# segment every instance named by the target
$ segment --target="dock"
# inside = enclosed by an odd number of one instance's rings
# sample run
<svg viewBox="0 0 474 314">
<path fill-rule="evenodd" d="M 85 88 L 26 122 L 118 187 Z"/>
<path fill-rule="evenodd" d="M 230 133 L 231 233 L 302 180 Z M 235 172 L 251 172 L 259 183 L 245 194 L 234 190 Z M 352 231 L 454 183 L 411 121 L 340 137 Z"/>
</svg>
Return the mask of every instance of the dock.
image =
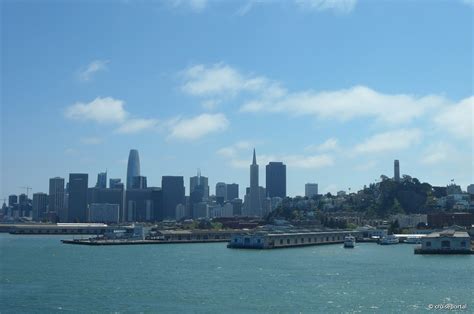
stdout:
<svg viewBox="0 0 474 314">
<path fill-rule="evenodd" d="M 140 239 L 136 240 L 132 239 L 126 240 L 96 240 L 93 238 L 91 239 L 81 239 L 65 240 L 61 240 L 62 243 L 67 244 L 79 245 L 96 246 L 102 246 L 125 245 L 135 245 L 168 244 L 174 244 L 207 243 L 211 243 L 228 242 L 228 240 L 222 239 L 193 240 L 142 240 Z"/>
<path fill-rule="evenodd" d="M 282 232 L 271 232 L 273 231 L 264 232 L 246 233 L 234 234 L 231 239 L 227 247 L 230 248 L 253 249 L 267 249 L 286 248 L 308 246 L 332 244 L 343 244 L 345 236 L 351 235 L 357 238 L 362 235 L 356 231 L 340 230 L 342 231 L 304 231 Z"/>
</svg>

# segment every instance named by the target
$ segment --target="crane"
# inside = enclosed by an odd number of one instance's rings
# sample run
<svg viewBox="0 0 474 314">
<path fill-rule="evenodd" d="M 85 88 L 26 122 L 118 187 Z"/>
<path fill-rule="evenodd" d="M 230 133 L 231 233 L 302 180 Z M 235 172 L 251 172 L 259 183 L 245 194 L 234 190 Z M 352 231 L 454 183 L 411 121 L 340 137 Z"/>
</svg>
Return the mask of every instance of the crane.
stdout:
<svg viewBox="0 0 474 314">
<path fill-rule="evenodd" d="M 25 189 L 26 189 L 26 193 L 27 199 L 29 198 L 28 195 L 29 195 L 29 191 L 33 189 L 32 188 L 28 186 L 23 186 L 18 188 Z"/>
</svg>

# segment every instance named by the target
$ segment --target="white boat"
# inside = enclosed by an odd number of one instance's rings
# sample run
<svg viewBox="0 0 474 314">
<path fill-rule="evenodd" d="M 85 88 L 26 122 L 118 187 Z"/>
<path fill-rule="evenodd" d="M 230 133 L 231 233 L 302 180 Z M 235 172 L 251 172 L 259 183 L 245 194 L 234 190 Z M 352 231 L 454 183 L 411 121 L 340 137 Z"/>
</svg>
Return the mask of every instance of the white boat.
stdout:
<svg viewBox="0 0 474 314">
<path fill-rule="evenodd" d="M 344 238 L 344 248 L 354 248 L 355 246 L 355 237 L 351 236 L 353 235 L 349 235 Z"/>
<path fill-rule="evenodd" d="M 407 237 L 404 242 L 404 243 L 411 244 L 421 244 L 421 238 L 419 237 Z"/>
<path fill-rule="evenodd" d="M 380 240 L 379 244 L 383 245 L 398 244 L 399 242 L 399 238 L 394 235 L 387 235 Z"/>
</svg>

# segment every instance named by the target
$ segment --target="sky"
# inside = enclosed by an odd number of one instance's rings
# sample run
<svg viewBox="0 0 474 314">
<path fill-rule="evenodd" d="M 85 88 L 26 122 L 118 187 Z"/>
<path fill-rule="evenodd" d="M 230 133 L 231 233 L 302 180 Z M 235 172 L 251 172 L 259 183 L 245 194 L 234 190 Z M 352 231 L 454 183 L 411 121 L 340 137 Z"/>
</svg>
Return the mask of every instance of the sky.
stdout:
<svg viewBox="0 0 474 314">
<path fill-rule="evenodd" d="M 385 175 L 393 177 L 393 159 L 399 159 L 401 172 L 434 185 L 448 185 L 452 180 L 463 187 L 474 182 L 473 85 L 474 1 L 376 1 L 372 0 L 220 1 L 214 0 L 124 1 L 1 1 L 1 198 L 25 192 L 24 186 L 30 186 L 33 192 L 48 192 L 48 179 L 57 176 L 67 178 L 70 172 L 89 173 L 89 186 L 95 185 L 98 172 L 107 170 L 109 178 L 126 178 L 126 162 L 130 148 L 139 150 L 142 175 L 147 176 L 148 186 L 160 186 L 162 175 L 184 175 L 187 195 L 189 191 L 189 177 L 195 175 L 198 168 L 208 177 L 212 194 L 217 182 L 239 183 L 241 197 L 249 183 L 249 167 L 255 147 L 260 168 L 260 184 L 265 187 L 265 165 L 270 161 L 283 161 L 287 166 L 287 192 L 289 196 L 303 195 L 305 182 L 319 183 L 319 192 L 356 191 Z"/>
</svg>

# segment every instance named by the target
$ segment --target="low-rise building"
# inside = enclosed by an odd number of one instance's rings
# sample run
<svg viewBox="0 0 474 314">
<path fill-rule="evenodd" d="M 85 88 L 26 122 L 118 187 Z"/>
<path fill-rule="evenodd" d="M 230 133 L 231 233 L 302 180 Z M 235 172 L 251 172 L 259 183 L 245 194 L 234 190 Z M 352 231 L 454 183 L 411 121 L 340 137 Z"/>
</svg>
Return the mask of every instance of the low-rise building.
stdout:
<svg viewBox="0 0 474 314">
<path fill-rule="evenodd" d="M 415 248 L 415 254 L 472 254 L 471 243 L 470 238 L 468 233 L 464 231 L 446 230 L 439 232 L 434 232 L 421 238 L 421 247 Z"/>
</svg>

